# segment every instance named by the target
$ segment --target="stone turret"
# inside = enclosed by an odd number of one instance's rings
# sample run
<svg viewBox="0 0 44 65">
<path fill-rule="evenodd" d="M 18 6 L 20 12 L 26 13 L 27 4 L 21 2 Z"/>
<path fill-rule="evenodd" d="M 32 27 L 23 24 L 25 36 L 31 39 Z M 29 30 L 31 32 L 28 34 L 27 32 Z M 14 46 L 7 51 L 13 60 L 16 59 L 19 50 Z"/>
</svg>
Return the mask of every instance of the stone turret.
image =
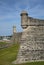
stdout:
<svg viewBox="0 0 44 65">
<path fill-rule="evenodd" d="M 16 42 L 16 26 L 13 26 L 13 42 L 17 43 Z"/>
<path fill-rule="evenodd" d="M 13 26 L 13 33 L 16 33 L 16 26 Z"/>
<path fill-rule="evenodd" d="M 20 15 L 21 15 L 21 25 L 23 29 L 26 29 L 28 25 L 27 26 L 28 22 L 28 13 L 26 11 L 22 11 Z"/>
</svg>

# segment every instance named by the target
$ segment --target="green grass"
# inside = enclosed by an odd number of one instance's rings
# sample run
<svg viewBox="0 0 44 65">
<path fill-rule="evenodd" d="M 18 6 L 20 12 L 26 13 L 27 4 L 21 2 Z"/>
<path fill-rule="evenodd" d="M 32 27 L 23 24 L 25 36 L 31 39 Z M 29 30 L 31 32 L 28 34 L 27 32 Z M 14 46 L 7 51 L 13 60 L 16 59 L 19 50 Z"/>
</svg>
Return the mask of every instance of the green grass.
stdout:
<svg viewBox="0 0 44 65">
<path fill-rule="evenodd" d="M 19 45 L 20 44 L 13 44 L 11 47 L 0 50 L 0 65 L 11 65 L 11 62 L 16 59 L 17 53 L 18 53 Z"/>
<path fill-rule="evenodd" d="M 42 61 L 40 62 L 31 62 L 19 64 L 16 65 L 44 65 L 44 62 Z"/>
<path fill-rule="evenodd" d="M 0 45 L 2 45 L 6 44 L 6 42 L 0 42 Z"/>
<path fill-rule="evenodd" d="M 0 50 L 0 65 L 16 65 L 17 64 L 15 64 L 12 64 L 12 61 L 16 60 L 17 55 L 19 47 L 19 44 L 13 44 L 11 47 L 3 49 Z M 29 63 L 18 64 L 17 65 L 40 65 L 44 65 L 44 62 L 27 62 Z"/>
</svg>

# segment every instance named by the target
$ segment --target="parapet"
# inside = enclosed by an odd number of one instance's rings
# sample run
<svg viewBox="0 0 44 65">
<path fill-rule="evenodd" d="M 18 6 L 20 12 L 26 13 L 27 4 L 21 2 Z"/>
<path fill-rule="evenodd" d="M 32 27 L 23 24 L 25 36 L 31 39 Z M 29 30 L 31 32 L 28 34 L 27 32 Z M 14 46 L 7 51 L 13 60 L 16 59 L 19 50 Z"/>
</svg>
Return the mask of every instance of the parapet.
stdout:
<svg viewBox="0 0 44 65">
<path fill-rule="evenodd" d="M 29 17 L 27 12 L 26 11 L 22 11 L 20 15 L 21 15 L 21 25 L 23 29 L 25 29 L 29 26 L 44 26 L 44 20 L 36 19 L 32 17 Z"/>
<path fill-rule="evenodd" d="M 33 17 L 28 17 L 28 22 L 27 20 L 28 24 L 26 25 L 31 26 L 44 26 L 44 20 L 32 18 Z"/>
</svg>

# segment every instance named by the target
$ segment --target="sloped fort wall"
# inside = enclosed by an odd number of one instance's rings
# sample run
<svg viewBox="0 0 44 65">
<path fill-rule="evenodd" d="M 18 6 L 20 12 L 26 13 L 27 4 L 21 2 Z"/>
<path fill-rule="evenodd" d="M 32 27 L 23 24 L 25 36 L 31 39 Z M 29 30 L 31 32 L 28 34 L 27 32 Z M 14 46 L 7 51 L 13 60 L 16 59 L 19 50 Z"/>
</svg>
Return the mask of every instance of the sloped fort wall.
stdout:
<svg viewBox="0 0 44 65">
<path fill-rule="evenodd" d="M 21 25 L 23 29 L 23 32 L 20 39 L 20 48 L 18 53 L 17 60 L 16 59 L 15 63 L 21 63 L 29 61 L 44 61 L 44 20 L 35 19 L 31 17 L 28 17 L 28 13 L 24 11 L 21 13 Z"/>
</svg>

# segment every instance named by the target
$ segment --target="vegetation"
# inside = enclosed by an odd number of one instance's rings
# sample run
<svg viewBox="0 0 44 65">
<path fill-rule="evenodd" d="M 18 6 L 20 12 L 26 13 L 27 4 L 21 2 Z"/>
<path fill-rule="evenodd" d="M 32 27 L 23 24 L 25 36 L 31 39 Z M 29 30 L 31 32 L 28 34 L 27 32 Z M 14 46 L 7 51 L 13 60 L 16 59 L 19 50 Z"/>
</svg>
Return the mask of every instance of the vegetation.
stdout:
<svg viewBox="0 0 44 65">
<path fill-rule="evenodd" d="M 7 48 L 1 49 L 0 52 L 0 65 L 14 65 L 15 65 L 17 64 L 15 64 L 12 64 L 12 61 L 16 60 L 17 55 L 19 47 L 19 44 L 13 44 L 13 45 Z M 44 62 L 30 62 L 28 63 L 18 64 L 17 65 L 40 65 L 44 65 Z"/>
<path fill-rule="evenodd" d="M 6 48 L 10 46 L 12 44 L 10 44 L 6 42 L 0 42 L 0 50 L 4 48 Z"/>
<path fill-rule="evenodd" d="M 7 44 L 4 42 L 0 42 L 0 46 L 1 45 Z"/>
<path fill-rule="evenodd" d="M 3 49 L 0 50 L 0 65 L 11 65 L 11 62 L 16 59 L 16 58 L 18 51 L 19 48 L 19 44 L 13 44 L 11 47 Z"/>
<path fill-rule="evenodd" d="M 27 62 L 29 63 L 17 64 L 18 65 L 44 65 L 44 62 Z"/>
</svg>

